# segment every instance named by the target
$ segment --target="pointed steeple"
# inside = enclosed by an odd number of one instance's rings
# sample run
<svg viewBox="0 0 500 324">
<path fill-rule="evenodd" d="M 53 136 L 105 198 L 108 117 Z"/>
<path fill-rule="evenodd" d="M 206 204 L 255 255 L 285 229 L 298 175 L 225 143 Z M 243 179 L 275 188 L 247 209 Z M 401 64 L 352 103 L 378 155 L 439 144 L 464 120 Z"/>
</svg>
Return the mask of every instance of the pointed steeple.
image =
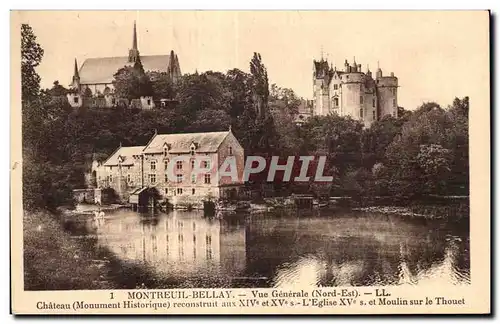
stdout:
<svg viewBox="0 0 500 324">
<path fill-rule="evenodd" d="M 133 42 L 132 49 L 137 50 L 138 50 L 137 45 L 137 38 L 136 25 L 136 21 L 134 20 L 133 37 Z"/>
<path fill-rule="evenodd" d="M 139 55 L 137 40 L 136 23 L 134 20 L 133 35 L 133 40 L 132 49 L 129 50 L 129 57 L 128 62 L 130 63 L 134 63 L 136 62 Z"/>
<path fill-rule="evenodd" d="M 79 74 L 77 60 L 75 57 L 74 64 L 74 73 L 73 77 L 75 78 L 75 77 L 79 78 Z"/>
<path fill-rule="evenodd" d="M 75 57 L 74 64 L 74 72 L 72 80 L 72 84 L 71 86 L 76 89 L 78 89 L 80 86 L 80 79 L 79 75 L 78 66 L 76 58 Z"/>
</svg>

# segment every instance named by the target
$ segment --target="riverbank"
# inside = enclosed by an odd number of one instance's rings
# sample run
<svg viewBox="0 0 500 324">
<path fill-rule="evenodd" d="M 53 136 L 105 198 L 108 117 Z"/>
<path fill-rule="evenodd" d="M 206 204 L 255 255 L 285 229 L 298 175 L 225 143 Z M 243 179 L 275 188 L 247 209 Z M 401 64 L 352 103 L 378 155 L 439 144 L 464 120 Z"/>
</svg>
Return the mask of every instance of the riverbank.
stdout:
<svg viewBox="0 0 500 324">
<path fill-rule="evenodd" d="M 417 204 L 406 207 L 396 206 L 380 206 L 358 207 L 351 208 L 353 211 L 357 211 L 369 213 L 395 214 L 405 217 L 414 217 L 430 219 L 452 219 L 457 220 L 469 218 L 469 205 L 464 203 L 463 204 L 449 205 L 444 206 L 442 205 Z"/>
<path fill-rule="evenodd" d="M 78 240 L 72 237 L 64 228 L 57 216 L 45 211 L 38 212 L 25 212 L 23 221 L 24 247 L 24 278 L 26 290 L 56 290 L 79 289 L 111 289 L 116 288 L 109 275 L 108 267 L 109 259 L 106 255 L 96 255 L 95 251 L 91 246 L 96 243 L 89 240 Z"/>
</svg>

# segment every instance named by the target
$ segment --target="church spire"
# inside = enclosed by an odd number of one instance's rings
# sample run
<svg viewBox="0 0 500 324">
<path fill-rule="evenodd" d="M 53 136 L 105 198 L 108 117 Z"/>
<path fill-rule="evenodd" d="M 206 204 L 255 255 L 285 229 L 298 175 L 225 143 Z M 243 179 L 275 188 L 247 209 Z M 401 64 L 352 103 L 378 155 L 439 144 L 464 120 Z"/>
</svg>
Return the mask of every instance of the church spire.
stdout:
<svg viewBox="0 0 500 324">
<path fill-rule="evenodd" d="M 136 26 L 136 22 L 134 19 L 133 35 L 133 42 L 132 49 L 134 50 L 138 50 L 137 45 L 137 37 Z"/>
<path fill-rule="evenodd" d="M 134 63 L 136 62 L 139 55 L 138 47 L 137 42 L 136 22 L 137 21 L 134 21 L 133 34 L 133 40 L 132 49 L 129 50 L 129 58 L 128 62 L 130 63 Z"/>
<path fill-rule="evenodd" d="M 74 76 L 72 77 L 76 78 L 75 77 L 79 78 L 79 74 L 78 69 L 77 59 L 75 57 L 74 64 Z"/>
<path fill-rule="evenodd" d="M 75 57 L 74 64 L 74 72 L 72 81 L 73 81 L 71 86 L 76 89 L 78 89 L 80 86 L 80 79 L 79 75 L 78 66 L 76 58 Z"/>
</svg>

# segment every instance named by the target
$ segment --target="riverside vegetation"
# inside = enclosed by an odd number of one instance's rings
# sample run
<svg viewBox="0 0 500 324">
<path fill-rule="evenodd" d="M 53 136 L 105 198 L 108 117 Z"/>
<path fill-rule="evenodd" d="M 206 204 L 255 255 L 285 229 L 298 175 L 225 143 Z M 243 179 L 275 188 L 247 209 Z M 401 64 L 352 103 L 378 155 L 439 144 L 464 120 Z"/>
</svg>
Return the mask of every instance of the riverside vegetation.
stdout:
<svg viewBox="0 0 500 324">
<path fill-rule="evenodd" d="M 451 106 L 444 108 L 433 102 L 424 103 L 412 111 L 399 107 L 398 117 L 386 116 L 365 129 L 359 121 L 334 115 L 312 117 L 299 127 L 293 121 L 301 101 L 292 90 L 269 84 L 267 71 L 260 54 L 255 52 L 249 63 L 250 74 L 235 68 L 224 73 L 211 71 L 184 75 L 176 85 L 169 82 L 166 75 L 155 75 L 154 81 L 150 80 L 150 72 L 144 71 L 140 63 L 117 71 L 114 84 L 117 92 L 126 97 L 150 95 L 175 99 L 176 104 L 168 109 L 157 109 L 149 111 L 131 110 L 121 107 L 103 111 L 70 108 L 66 98 L 67 89 L 56 81 L 51 89 L 40 89 L 40 77 L 35 70 L 45 54 L 30 25 L 23 24 L 21 29 L 23 165 L 23 191 L 26 275 L 33 287 L 51 284 L 35 278 L 47 278 L 55 272 L 51 262 L 67 270 L 67 277 L 61 272 L 59 280 L 71 286 L 80 285 L 71 281 L 71 271 L 91 271 L 81 277 L 93 282 L 102 282 L 93 271 L 78 265 L 86 259 L 83 245 L 74 243 L 51 218 L 58 207 L 72 205 L 72 189 L 84 187 L 84 174 L 93 158 L 103 159 L 115 150 L 118 145 L 144 145 L 156 129 L 160 133 L 215 131 L 226 130 L 230 127 L 242 144 L 247 155 L 282 156 L 298 155 L 327 156 L 325 174 L 334 176 L 333 183 L 274 183 L 276 192 L 293 193 L 312 193 L 316 196 L 350 196 L 359 200 L 377 196 L 393 197 L 416 201 L 432 195 L 454 195 L 467 196 L 469 191 L 468 122 L 469 98 L 455 98 Z M 38 223 L 47 223 L 43 231 L 37 231 Z M 255 176 L 253 184 L 266 181 Z"/>
</svg>

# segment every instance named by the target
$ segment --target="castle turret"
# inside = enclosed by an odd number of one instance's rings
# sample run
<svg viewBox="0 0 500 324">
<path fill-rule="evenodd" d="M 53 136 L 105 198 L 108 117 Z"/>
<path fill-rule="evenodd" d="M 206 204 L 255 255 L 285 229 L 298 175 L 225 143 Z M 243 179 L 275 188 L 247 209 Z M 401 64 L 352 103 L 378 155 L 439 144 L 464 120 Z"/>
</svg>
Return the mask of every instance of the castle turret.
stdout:
<svg viewBox="0 0 500 324">
<path fill-rule="evenodd" d="M 129 50 L 129 55 L 128 62 L 130 63 L 134 63 L 136 62 L 138 57 L 139 57 L 139 53 L 138 49 L 137 40 L 136 26 L 136 22 L 134 20 L 133 35 L 133 40 L 132 49 Z"/>
<path fill-rule="evenodd" d="M 376 74 L 376 79 L 378 79 L 382 77 L 383 75 L 382 76 L 382 71 L 380 67 L 378 62 L 377 61 L 378 68 Z"/>
</svg>

